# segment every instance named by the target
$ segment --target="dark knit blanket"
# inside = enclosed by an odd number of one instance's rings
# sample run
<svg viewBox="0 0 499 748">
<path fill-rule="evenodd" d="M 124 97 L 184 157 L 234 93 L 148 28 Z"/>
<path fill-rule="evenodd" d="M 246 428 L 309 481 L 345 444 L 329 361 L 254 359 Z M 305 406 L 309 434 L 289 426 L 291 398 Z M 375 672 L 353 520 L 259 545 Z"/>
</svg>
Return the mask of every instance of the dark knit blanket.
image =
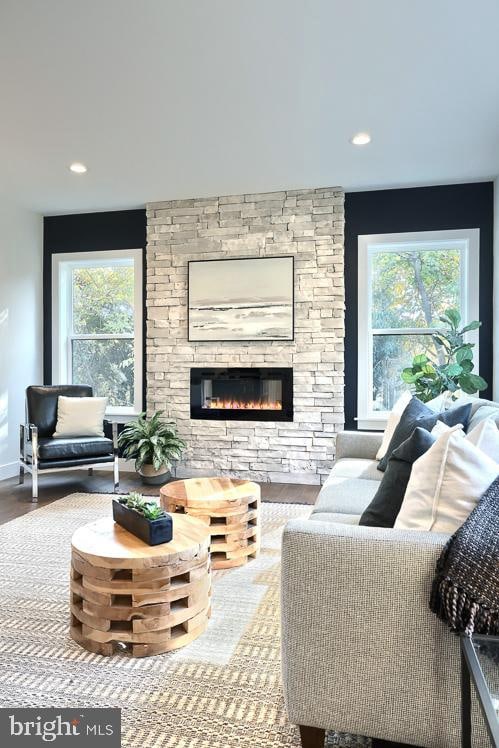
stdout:
<svg viewBox="0 0 499 748">
<path fill-rule="evenodd" d="M 448 541 L 438 561 L 430 601 L 430 608 L 438 617 L 449 624 L 452 630 L 470 636 L 474 633 L 499 635 L 499 476 L 483 494 L 479 503 L 464 523 Z"/>
</svg>

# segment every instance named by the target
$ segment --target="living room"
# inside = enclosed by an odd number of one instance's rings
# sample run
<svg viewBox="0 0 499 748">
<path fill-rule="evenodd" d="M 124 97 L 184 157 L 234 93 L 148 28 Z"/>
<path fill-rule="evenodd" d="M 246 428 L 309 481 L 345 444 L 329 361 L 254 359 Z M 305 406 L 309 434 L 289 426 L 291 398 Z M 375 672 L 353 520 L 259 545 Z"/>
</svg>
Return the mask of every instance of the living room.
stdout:
<svg viewBox="0 0 499 748">
<path fill-rule="evenodd" d="M 78 736 L 115 746 L 216 747 L 339 746 L 447 748 L 499 745 L 499 524 L 499 370 L 494 353 L 498 340 L 499 196 L 497 4 L 491 0 L 424 3 L 269 0 L 264 2 L 125 0 L 2 0 L 0 7 L 2 66 L 0 273 L 0 737 L 7 746 L 31 740 L 63 744 Z"/>
</svg>

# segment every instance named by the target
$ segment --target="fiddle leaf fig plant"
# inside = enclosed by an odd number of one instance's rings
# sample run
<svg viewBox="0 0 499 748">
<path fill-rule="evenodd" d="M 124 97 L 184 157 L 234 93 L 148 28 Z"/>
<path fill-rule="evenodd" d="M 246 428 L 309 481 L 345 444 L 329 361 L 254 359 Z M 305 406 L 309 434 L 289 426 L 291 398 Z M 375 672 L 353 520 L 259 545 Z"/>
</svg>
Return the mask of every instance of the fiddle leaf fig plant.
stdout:
<svg viewBox="0 0 499 748">
<path fill-rule="evenodd" d="M 449 308 L 439 318 L 445 327 L 436 331 L 432 336 L 437 349 L 437 359 L 432 358 L 429 354 L 419 354 L 414 357 L 411 366 L 404 369 L 401 375 L 403 381 L 409 385 L 413 385 L 415 394 L 421 401 L 426 402 L 445 392 L 451 393 L 451 398 L 456 399 L 456 393 L 459 389 L 468 394 L 474 394 L 487 388 L 487 382 L 480 376 L 474 373 L 473 353 L 474 343 L 465 342 L 464 335 L 468 332 L 478 329 L 481 325 L 481 321 L 474 321 L 459 329 L 461 317 L 457 309 Z"/>
</svg>

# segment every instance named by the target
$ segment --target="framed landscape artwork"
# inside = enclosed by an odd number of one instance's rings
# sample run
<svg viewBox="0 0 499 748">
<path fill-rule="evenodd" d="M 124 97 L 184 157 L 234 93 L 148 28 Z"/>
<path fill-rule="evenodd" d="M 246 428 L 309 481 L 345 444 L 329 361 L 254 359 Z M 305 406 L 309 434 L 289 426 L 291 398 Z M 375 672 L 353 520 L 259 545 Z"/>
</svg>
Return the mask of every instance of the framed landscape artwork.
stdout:
<svg viewBox="0 0 499 748">
<path fill-rule="evenodd" d="M 293 340 L 294 332 L 294 258 L 290 256 L 194 261 L 188 262 L 188 341 L 226 341 Z"/>
</svg>

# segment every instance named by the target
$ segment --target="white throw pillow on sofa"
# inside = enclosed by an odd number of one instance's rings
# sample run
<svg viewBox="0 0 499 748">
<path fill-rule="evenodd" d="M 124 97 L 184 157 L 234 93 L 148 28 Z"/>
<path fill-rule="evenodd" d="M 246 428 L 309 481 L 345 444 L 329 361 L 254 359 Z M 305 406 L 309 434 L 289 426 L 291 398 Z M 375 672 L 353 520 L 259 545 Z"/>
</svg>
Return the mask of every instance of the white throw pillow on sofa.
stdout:
<svg viewBox="0 0 499 748">
<path fill-rule="evenodd" d="M 427 452 L 414 462 L 411 474 L 400 512 L 394 525 L 395 529 L 404 529 L 450 533 L 454 533 L 464 522 L 474 508 L 485 491 L 499 474 L 499 463 L 489 457 L 469 439 L 465 437 L 461 426 L 458 425 L 441 434 Z"/>
<path fill-rule="evenodd" d="M 499 431 L 493 416 L 481 421 L 467 434 L 466 439 L 472 443 L 493 460 L 499 462 Z"/>
<path fill-rule="evenodd" d="M 56 438 L 64 438 L 85 436 L 104 437 L 103 424 L 107 402 L 107 397 L 73 397 L 59 396 L 56 429 L 53 435 Z"/>
<path fill-rule="evenodd" d="M 469 402 L 474 402 L 477 398 L 469 395 L 458 390 L 454 395 L 454 399 L 452 399 L 452 394 L 448 392 L 444 392 L 431 400 L 426 402 L 425 405 L 435 412 L 442 412 L 458 406 L 464 405 Z"/>
<path fill-rule="evenodd" d="M 381 460 L 385 455 L 394 432 L 401 418 L 403 412 L 413 397 L 409 391 L 405 391 L 398 399 L 394 405 L 389 415 L 383 437 L 381 445 L 376 455 L 376 460 Z"/>
<path fill-rule="evenodd" d="M 434 426 L 431 430 L 431 434 L 437 438 L 439 438 L 442 434 L 446 433 L 454 427 L 449 426 L 442 421 L 438 420 Z"/>
<path fill-rule="evenodd" d="M 479 422 L 472 430 L 467 433 L 465 438 L 477 447 L 489 457 L 499 463 L 499 429 L 492 417 Z M 431 433 L 436 439 L 453 428 L 438 420 L 435 426 L 431 429 Z"/>
</svg>

